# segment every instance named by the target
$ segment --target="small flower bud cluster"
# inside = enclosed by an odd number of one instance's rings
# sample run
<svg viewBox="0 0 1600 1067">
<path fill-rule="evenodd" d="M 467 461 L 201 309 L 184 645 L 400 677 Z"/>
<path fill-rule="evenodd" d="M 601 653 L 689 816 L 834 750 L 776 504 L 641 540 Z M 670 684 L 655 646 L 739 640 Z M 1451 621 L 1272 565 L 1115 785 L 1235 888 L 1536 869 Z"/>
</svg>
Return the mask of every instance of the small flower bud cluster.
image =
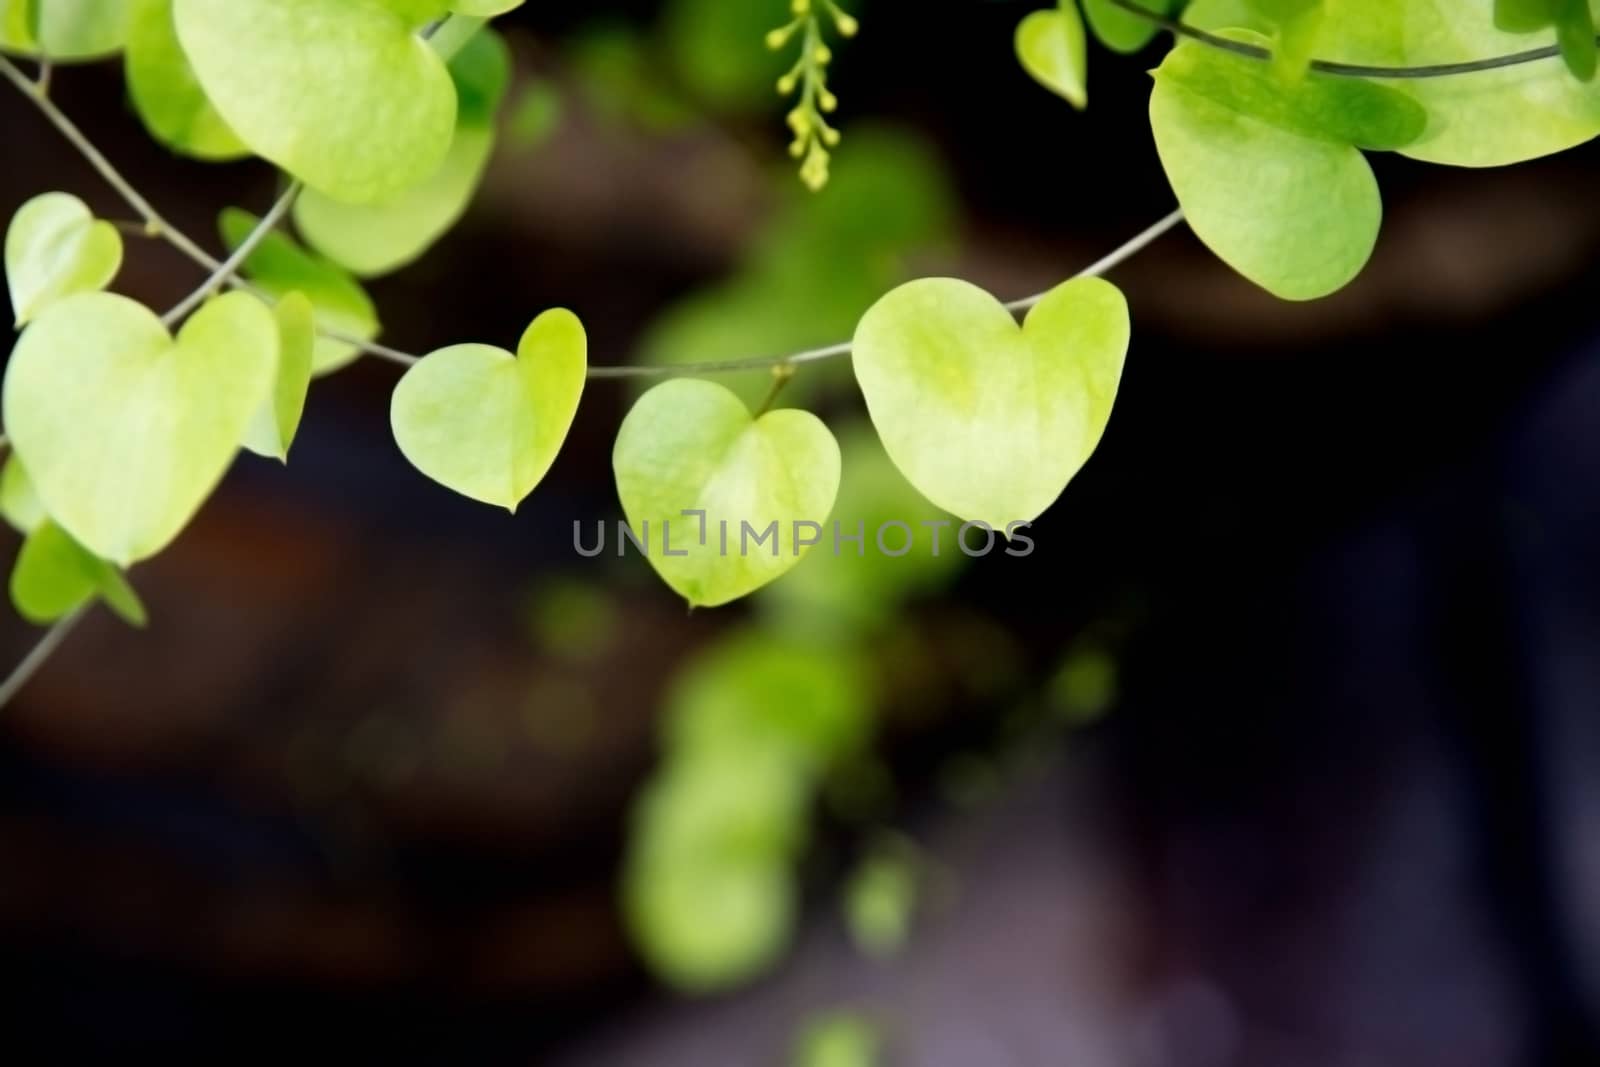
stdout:
<svg viewBox="0 0 1600 1067">
<path fill-rule="evenodd" d="M 800 176 L 803 182 L 815 192 L 828 182 L 830 149 L 839 143 L 840 134 L 824 117 L 837 109 L 838 99 L 826 86 L 827 69 L 833 58 L 831 50 L 823 40 L 820 12 L 825 12 L 841 37 L 850 38 L 858 32 L 860 23 L 831 0 L 791 0 L 792 21 L 767 33 L 766 44 L 772 50 L 782 49 L 798 36 L 801 42 L 799 55 L 794 65 L 777 82 L 778 93 L 787 97 L 799 92 L 799 100 L 785 118 L 794 138 L 789 147 L 792 156 L 801 161 Z"/>
</svg>

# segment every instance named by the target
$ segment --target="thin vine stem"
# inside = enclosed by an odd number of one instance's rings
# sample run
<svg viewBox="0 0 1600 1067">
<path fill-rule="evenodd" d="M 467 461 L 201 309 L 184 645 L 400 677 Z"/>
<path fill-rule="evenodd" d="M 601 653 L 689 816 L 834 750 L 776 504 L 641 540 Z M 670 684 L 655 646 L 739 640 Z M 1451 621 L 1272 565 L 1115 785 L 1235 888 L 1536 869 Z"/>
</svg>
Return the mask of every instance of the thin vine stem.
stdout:
<svg viewBox="0 0 1600 1067">
<path fill-rule="evenodd" d="M 0 684 L 0 708 L 4 708 L 32 679 L 37 672 L 66 639 L 75 627 L 88 612 L 89 608 L 87 604 L 60 619 L 47 631 L 23 659 Z"/>
<path fill-rule="evenodd" d="M 1456 76 L 1507 68 L 1558 57 L 1561 51 L 1558 44 L 1508 54 L 1465 61 L 1409 66 L 1366 65 L 1314 59 L 1309 62 L 1310 69 L 1333 76 L 1386 79 L 1427 79 Z M 1214 34 L 1157 11 L 1150 10 L 1134 0 L 1109 0 L 1113 5 L 1163 28 L 1177 36 L 1188 38 L 1220 50 L 1259 60 L 1270 60 L 1272 56 L 1270 49 Z"/>
<path fill-rule="evenodd" d="M 214 269 L 204 282 L 162 317 L 162 322 L 169 328 L 192 312 L 233 278 L 248 258 L 277 227 L 288 212 L 304 186 L 299 180 L 294 180 L 236 249 Z"/>
<path fill-rule="evenodd" d="M 845 341 L 784 356 L 652 366 L 623 366 L 590 368 L 589 377 L 597 379 L 643 377 L 659 377 L 749 371 L 817 362 L 847 355 L 852 351 L 852 342 Z M 1181 223 L 1184 218 L 1181 208 L 1174 210 L 1109 253 L 1073 275 L 1072 279 L 1102 276 L 1130 258 Z M 1007 310 L 1014 312 L 1025 311 L 1038 304 L 1050 290 L 1005 303 Z"/>
</svg>

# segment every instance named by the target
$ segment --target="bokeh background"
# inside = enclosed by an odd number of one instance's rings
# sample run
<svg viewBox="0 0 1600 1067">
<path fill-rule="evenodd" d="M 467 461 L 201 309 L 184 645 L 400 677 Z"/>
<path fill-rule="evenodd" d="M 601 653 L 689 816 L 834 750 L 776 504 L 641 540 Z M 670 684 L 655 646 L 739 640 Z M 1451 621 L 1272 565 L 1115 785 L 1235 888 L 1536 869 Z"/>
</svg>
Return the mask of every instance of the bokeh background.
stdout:
<svg viewBox="0 0 1600 1067">
<path fill-rule="evenodd" d="M 514 520 L 449 494 L 408 468 L 387 432 L 394 367 L 368 360 L 317 383 L 288 468 L 247 457 L 175 548 L 133 575 L 154 619 L 142 634 L 96 612 L 0 720 L 0 949 L 8 1062 L 297 1058 L 453 1064 L 1148 1067 L 1592 1064 L 1600 1049 L 1600 332 L 1593 326 L 1600 246 L 1599 154 L 1587 148 L 1504 171 L 1466 172 L 1379 158 L 1388 218 L 1374 262 L 1348 290 L 1314 305 L 1281 304 L 1233 275 L 1181 228 L 1114 273 L 1133 305 L 1135 336 L 1122 395 L 1101 451 L 1036 528 L 1033 557 L 815 559 L 747 604 L 689 614 L 639 558 L 579 558 L 571 526 L 618 518 L 608 454 L 634 385 L 594 382 L 556 468 Z M 900 279 L 950 272 L 1008 298 L 1046 289 L 1172 209 L 1144 113 L 1153 56 L 1092 55 L 1090 111 L 1077 115 L 1017 69 L 1009 40 L 1027 2 L 855 0 L 863 33 L 835 50 L 842 142 L 827 191 L 813 197 L 796 181 L 762 32 L 786 18 L 780 0 L 530 3 L 502 22 L 518 68 L 493 165 L 469 216 L 419 264 L 371 285 L 390 344 L 417 352 L 468 339 L 508 345 L 541 308 L 567 305 L 586 321 L 594 364 L 771 355 L 848 338 L 860 313 Z M 260 163 L 207 167 L 170 158 L 144 136 L 112 63 L 57 71 L 55 98 L 178 224 L 214 244 L 218 210 L 269 204 L 277 178 Z M 807 367 L 784 396 L 825 416 L 846 452 L 840 521 L 933 518 L 876 446 L 845 362 Z M 127 212 L 23 98 L 1 95 L 0 214 L 46 188 L 71 190 L 113 219 Z M 132 248 L 119 287 L 160 307 L 193 288 L 193 267 L 154 243 Z M 16 660 L 37 636 L 8 617 L 0 651 Z"/>
</svg>

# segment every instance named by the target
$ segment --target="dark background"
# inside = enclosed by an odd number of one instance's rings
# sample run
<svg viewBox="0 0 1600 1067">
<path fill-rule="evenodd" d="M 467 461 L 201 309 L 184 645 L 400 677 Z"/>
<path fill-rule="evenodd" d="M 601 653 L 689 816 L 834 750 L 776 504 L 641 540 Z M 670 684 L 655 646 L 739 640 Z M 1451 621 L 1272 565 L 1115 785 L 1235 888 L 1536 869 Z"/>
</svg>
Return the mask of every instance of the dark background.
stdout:
<svg viewBox="0 0 1600 1067">
<path fill-rule="evenodd" d="M 571 744 L 508 742 L 538 663 L 519 634 L 528 589 L 572 568 L 570 521 L 615 515 L 608 448 L 630 392 L 598 382 L 551 477 L 515 521 L 455 498 L 411 472 L 388 439 L 389 366 L 369 360 L 318 384 L 289 469 L 244 461 L 189 533 L 137 577 L 156 623 L 140 634 L 96 613 L 0 720 L 0 932 L 8 1058 L 86 1063 L 136 1051 L 180 1059 L 356 1056 L 409 1063 L 774 1063 L 796 1018 L 844 998 L 889 1015 L 896 1064 L 1510 1064 L 1594 1062 L 1600 891 L 1600 354 L 1592 327 L 1600 214 L 1592 147 L 1504 171 L 1474 172 L 1377 159 L 1388 218 L 1374 263 L 1347 291 L 1312 305 L 1281 304 L 1234 276 L 1181 229 L 1115 273 L 1135 311 L 1129 373 L 1103 449 L 1038 528 L 1035 557 L 978 561 L 912 621 L 936 631 L 958 610 L 1002 626 L 1034 680 L 1084 627 L 1116 621 L 1123 694 L 1109 718 L 1047 748 L 1034 772 L 1005 780 L 977 812 L 945 803 L 932 784 L 942 760 L 990 744 L 992 707 L 934 679 L 948 714 L 886 730 L 884 750 L 905 790 L 900 820 L 963 884 L 896 962 L 870 965 L 848 951 L 818 871 L 796 956 L 749 992 L 699 1003 L 657 988 L 631 952 L 614 903 L 626 804 L 651 765 L 654 712 L 673 665 L 747 610 L 686 614 L 639 561 L 609 577 L 624 620 L 607 656 L 582 669 L 593 723 Z M 537 308 L 565 303 L 589 325 L 593 363 L 628 362 L 644 327 L 667 303 L 731 270 L 773 201 L 767 165 L 783 148 L 776 115 L 727 118 L 721 131 L 598 133 L 579 105 L 544 149 L 500 158 L 471 214 L 422 264 L 373 286 L 390 342 L 417 353 L 464 337 L 511 339 Z M 1048 286 L 1171 210 L 1143 111 L 1152 57 L 1093 56 L 1092 109 L 1076 116 L 1017 71 L 1008 40 L 1026 4 L 874 2 L 835 66 L 845 131 L 865 115 L 914 127 L 938 146 L 960 198 L 959 272 L 1007 298 Z M 207 237 L 219 206 L 267 203 L 275 177 L 260 164 L 203 167 L 166 158 L 122 104 L 120 71 L 115 64 L 58 71 L 56 98 L 184 230 Z M 75 191 L 112 218 L 126 213 L 24 99 L 1 95 L 0 213 L 47 187 Z M 532 3 L 507 21 L 523 74 L 562 82 L 563 42 L 603 14 L 649 26 L 653 5 L 593 3 L 563 11 Z M 195 283 L 190 266 L 154 245 L 130 250 L 125 289 L 162 307 Z M 407 774 L 374 776 L 353 756 L 368 722 L 408 737 Z M 692 180 L 695 160 L 723 152 L 747 159 L 713 195 Z M 34 637 L 10 622 L 1 647 L 15 660 Z M 849 389 L 829 394 L 824 413 L 858 406 Z"/>
</svg>

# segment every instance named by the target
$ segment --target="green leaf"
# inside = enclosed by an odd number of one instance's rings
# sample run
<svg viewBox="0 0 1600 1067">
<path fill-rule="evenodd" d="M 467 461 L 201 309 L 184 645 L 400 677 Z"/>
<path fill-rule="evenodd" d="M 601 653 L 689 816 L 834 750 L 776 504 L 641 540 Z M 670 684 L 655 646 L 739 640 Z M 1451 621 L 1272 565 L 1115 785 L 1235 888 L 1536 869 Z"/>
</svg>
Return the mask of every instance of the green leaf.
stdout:
<svg viewBox="0 0 1600 1067">
<path fill-rule="evenodd" d="M 691 862 L 658 862 L 629 870 L 624 881 L 624 906 L 634 939 L 657 975 L 682 992 L 701 995 L 734 988 L 773 967 L 787 945 L 795 922 L 797 902 L 793 876 L 786 866 L 772 863 L 700 860 Z"/>
<path fill-rule="evenodd" d="M 810 794 L 803 777 L 789 759 L 772 748 L 722 746 L 676 753 L 643 791 L 634 811 L 623 881 L 623 907 L 634 941 L 656 974 L 682 991 L 699 994 L 735 987 L 771 967 L 787 944 L 795 922 L 795 890 L 792 865 L 807 837 Z"/>
<path fill-rule="evenodd" d="M 123 248 L 120 235 L 110 223 L 94 219 L 87 205 L 71 194 L 52 192 L 37 196 L 23 204 L 11 221 L 5 241 L 5 268 L 17 325 L 24 325 L 51 303 L 69 295 L 103 289 L 115 277 L 121 265 Z"/>
<path fill-rule="evenodd" d="M 514 511 L 550 469 L 569 430 L 581 398 L 587 370 L 586 339 L 582 323 L 569 311 L 554 308 L 535 319 L 520 341 L 517 355 L 481 343 L 457 345 L 429 354 L 407 372 L 393 392 L 391 422 L 396 441 L 407 459 L 425 475 L 465 496 Z"/>
<path fill-rule="evenodd" d="M 1087 104 L 1086 88 L 1087 46 L 1082 18 L 1072 0 L 1068 0 L 1057 9 L 1034 11 L 1024 18 L 1016 29 L 1014 45 L 1020 63 L 1035 80 L 1082 110 Z"/>
<path fill-rule="evenodd" d="M 1315 74 L 1288 88 L 1275 78 L 1267 64 L 1194 42 L 1187 42 L 1170 53 L 1157 72 L 1157 86 L 1176 87 L 1223 107 L 1240 121 L 1261 123 L 1298 136 L 1376 150 L 1397 150 L 1417 140 L 1426 129 L 1427 115 L 1417 103 L 1394 89 L 1363 79 Z M 1262 46 L 1265 39 L 1248 31 L 1232 31 L 1227 36 Z"/>
<path fill-rule="evenodd" d="M 375 339 L 380 330 L 376 309 L 363 288 L 341 268 L 300 248 L 291 238 L 277 231 L 268 235 L 245 261 L 243 273 L 276 300 L 298 290 L 310 299 L 315 309 L 318 328 L 330 329 L 365 341 Z M 318 336 L 313 353 L 313 375 L 322 375 L 338 370 L 359 356 L 361 351 L 353 344 Z M 218 226 L 225 245 L 230 251 L 240 246 L 260 221 L 257 217 L 238 209 L 228 208 L 221 213 Z"/>
<path fill-rule="evenodd" d="M 295 203 L 295 223 L 308 244 L 325 256 L 360 276 L 370 277 L 388 273 L 414 261 L 459 220 L 476 191 L 495 144 L 494 118 L 509 79 L 510 56 L 502 38 L 488 30 L 475 35 L 450 63 L 460 102 L 460 116 L 451 146 L 440 168 L 423 182 L 391 198 L 368 205 L 349 205 L 310 189 L 304 192 Z"/>
<path fill-rule="evenodd" d="M 75 611 L 96 597 L 103 599 L 112 610 L 131 625 L 142 628 L 147 622 L 147 613 L 137 594 L 115 567 L 89 553 L 54 522 L 45 521 L 27 537 L 13 570 L 10 583 L 11 598 L 18 611 L 26 620 L 37 625 L 47 625 Z"/>
<path fill-rule="evenodd" d="M 1405 155 L 1430 162 L 1467 166 L 1501 166 L 1565 150 L 1600 134 L 1600 92 L 1570 76 L 1560 63 L 1551 60 L 1503 69 L 1455 76 L 1394 81 L 1386 84 L 1414 99 L 1428 113 L 1428 128 L 1418 140 L 1399 150 Z M 1459 0 L 1342 0 L 1331 7 L 1316 45 L 1319 59 L 1390 67 L 1466 61 L 1513 53 L 1527 48 L 1527 40 L 1495 27 L 1487 3 L 1465 12 Z M 1237 27 L 1268 31 L 1272 28 L 1239 0 L 1198 0 L 1185 11 L 1186 20 L 1206 29 Z"/>
<path fill-rule="evenodd" d="M 1595 78 L 1597 63 L 1596 28 L 1588 0 L 1495 0 L 1495 23 L 1498 28 L 1513 33 L 1530 33 L 1554 27 L 1564 61 L 1574 76 L 1586 82 Z"/>
<path fill-rule="evenodd" d="M 452 0 L 449 6 L 451 10 L 459 14 L 492 17 L 507 13 L 521 6 L 525 0 Z"/>
<path fill-rule="evenodd" d="M 854 367 L 872 419 L 892 460 L 913 486 L 937 506 L 1002 533 L 1013 523 L 1030 522 L 1051 505 L 1093 452 L 1109 419 L 1129 341 L 1128 310 L 1121 293 L 1107 281 L 1092 278 L 1070 281 L 1053 290 L 1029 312 L 1021 328 L 998 301 L 978 287 L 954 279 L 922 279 L 887 293 L 862 319 L 854 338 Z"/>
<path fill-rule="evenodd" d="M 119 295 L 95 293 L 73 296 L 51 307 L 24 331 L 12 355 L 4 383 L 4 423 L 48 513 L 93 554 L 123 566 L 155 555 L 180 532 L 223 476 L 254 413 L 269 394 L 276 362 L 277 328 L 270 311 L 256 298 L 237 292 L 210 301 L 185 323 L 175 341 L 152 311 Z"/>
<path fill-rule="evenodd" d="M 879 1067 L 883 1062 L 883 1037 L 871 1021 L 855 1012 L 827 1012 L 807 1020 L 797 1036 L 791 1063 L 792 1067 Z"/>
<path fill-rule="evenodd" d="M 1114 51 L 1129 54 L 1139 51 L 1151 42 L 1161 31 L 1155 22 L 1124 10 L 1108 0 L 1083 0 L 1084 11 L 1090 28 L 1103 45 Z M 1137 0 L 1146 8 L 1158 14 L 1167 15 L 1174 13 L 1183 6 L 1184 0 Z"/>
<path fill-rule="evenodd" d="M 128 88 L 137 112 L 153 138 L 175 151 L 205 160 L 229 160 L 249 155 L 249 148 L 235 135 L 208 100 L 179 44 L 172 14 L 172 0 L 132 0 L 125 64 Z"/>
<path fill-rule="evenodd" d="M 56 62 L 100 59 L 121 50 L 126 39 L 129 0 L 0 0 L 0 50 L 47 57 Z"/>
<path fill-rule="evenodd" d="M 0 476 L 0 513 L 13 528 L 25 535 L 33 531 L 48 518 L 42 503 L 39 499 L 31 481 L 21 463 L 14 454 L 8 460 Z"/>
<path fill-rule="evenodd" d="M 810 778 L 819 777 L 847 755 L 864 748 L 870 723 L 866 683 L 859 663 L 837 649 L 777 638 L 760 629 L 736 633 L 699 656 L 675 679 L 669 696 L 663 741 L 670 752 L 731 747 L 743 752 L 770 751 Z"/>
<path fill-rule="evenodd" d="M 909 846 L 898 842 L 896 847 L 880 847 L 863 859 L 851 875 L 844 889 L 843 904 L 846 921 L 854 943 L 864 954 L 879 958 L 893 956 L 902 948 L 909 937 L 918 899 L 920 884 L 918 865 Z"/>
<path fill-rule="evenodd" d="M 800 542 L 814 533 L 798 523 L 824 524 L 834 503 L 840 479 L 840 454 L 833 436 L 815 415 L 792 409 L 772 411 L 754 420 L 745 404 L 727 388 L 713 382 L 685 379 L 663 383 L 643 395 L 623 421 L 612 456 L 619 496 L 631 529 L 649 548 L 649 560 L 666 583 L 694 606 L 718 606 L 748 594 L 790 570 L 808 549 Z M 699 519 L 685 511 L 704 511 L 704 530 Z M 727 550 L 722 545 L 722 529 L 727 529 Z"/>
<path fill-rule="evenodd" d="M 269 398 L 255 413 L 243 439 L 244 447 L 260 455 L 285 461 L 302 417 L 311 377 L 313 354 L 316 340 L 314 310 L 310 301 L 303 293 L 293 292 L 279 301 L 273 309 L 278 331 L 278 356 L 273 389 Z"/>
<path fill-rule="evenodd" d="M 833 519 L 846 537 L 861 532 L 869 540 L 890 523 L 905 523 L 914 539 L 914 546 L 904 557 L 890 557 L 876 550 L 832 552 L 831 529 L 825 550 L 810 554 L 782 581 L 761 590 L 763 605 L 800 628 L 837 628 L 846 623 L 875 627 L 893 620 L 905 600 L 922 591 L 938 588 L 960 567 L 963 556 L 954 540 L 958 523 L 928 501 L 910 485 L 889 458 L 876 432 L 864 417 L 856 418 L 838 432 L 842 456 L 842 476 Z M 889 530 L 887 542 L 897 551 L 905 535 Z"/>
<path fill-rule="evenodd" d="M 455 91 L 444 61 L 401 17 L 374 0 L 174 0 L 178 36 L 207 96 L 230 127 L 255 151 L 323 193 L 354 204 L 380 201 L 422 181 L 439 168 L 449 147 L 456 118 Z"/>
<path fill-rule="evenodd" d="M 1308 300 L 1336 291 L 1357 275 L 1369 258 L 1379 233 L 1383 206 L 1370 166 L 1352 143 L 1390 149 L 1409 143 L 1426 121 L 1415 103 L 1393 90 L 1364 81 L 1311 74 L 1295 86 L 1283 86 L 1261 63 L 1188 41 L 1173 50 L 1157 72 L 1150 107 L 1152 129 L 1163 166 L 1193 231 L 1224 261 L 1252 281 L 1285 300 Z"/>
</svg>

